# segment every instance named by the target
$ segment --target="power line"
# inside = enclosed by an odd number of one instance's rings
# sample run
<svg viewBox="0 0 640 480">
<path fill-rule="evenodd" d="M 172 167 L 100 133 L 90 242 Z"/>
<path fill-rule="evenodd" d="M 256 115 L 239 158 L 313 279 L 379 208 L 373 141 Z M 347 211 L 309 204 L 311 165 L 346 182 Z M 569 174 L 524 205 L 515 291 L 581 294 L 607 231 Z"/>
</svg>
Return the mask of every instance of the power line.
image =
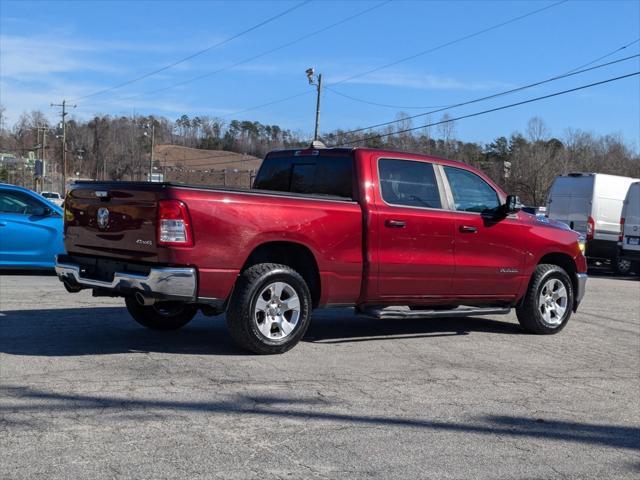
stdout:
<svg viewBox="0 0 640 480">
<path fill-rule="evenodd" d="M 420 106 L 405 106 L 388 104 L 384 104 L 370 101 L 351 96 L 344 93 L 338 91 L 330 87 L 326 86 L 324 88 L 330 91 L 335 94 L 346 98 L 356 102 L 382 107 L 388 108 L 403 109 L 416 109 L 437 108 L 441 108 L 445 107 L 444 105 Z"/>
<path fill-rule="evenodd" d="M 575 71 L 586 67 L 598 62 L 615 54 L 623 50 L 636 43 L 640 42 L 640 38 L 637 39 L 618 48 L 589 62 L 579 66 L 566 73 L 570 73 Z"/>
<path fill-rule="evenodd" d="M 308 95 L 314 91 L 311 90 L 306 90 L 296 94 L 272 101 L 251 107 L 225 114 L 218 118 L 224 118 L 237 115 L 269 106 L 285 102 L 289 100 L 303 96 Z"/>
<path fill-rule="evenodd" d="M 349 81 L 404 62 L 428 54 L 446 47 L 483 34 L 534 15 L 555 7 L 567 2 L 569 0 L 563 0 L 512 18 L 502 22 L 452 40 L 412 55 L 361 73 L 356 74 L 336 82 L 327 85 L 332 86 L 344 83 Z M 221 116 L 224 117 L 233 116 L 287 101 L 301 96 L 310 94 L 311 90 L 306 91 L 262 104 L 254 106 Z"/>
<path fill-rule="evenodd" d="M 491 26 L 444 43 L 400 59 L 369 70 L 361 73 L 356 74 L 334 83 L 332 85 L 344 83 L 396 65 L 442 49 L 452 45 L 475 37 L 537 14 L 560 5 L 567 2 L 569 0 L 562 0 L 557 2 L 521 15 L 512 18 Z"/>
<path fill-rule="evenodd" d="M 559 75 L 543 80 L 494 94 L 447 106 L 426 112 L 406 117 L 399 120 L 394 120 L 356 129 L 345 132 L 343 134 L 349 134 L 381 127 L 404 121 L 409 120 L 460 107 L 503 96 L 530 88 L 587 72 L 640 57 L 640 53 L 624 58 L 565 74 Z"/>
<path fill-rule="evenodd" d="M 391 0 L 385 0 L 380 3 L 351 15 L 343 19 L 290 41 L 256 55 L 252 56 L 228 66 L 223 67 L 214 71 L 210 72 L 154 90 L 133 95 L 118 99 L 116 100 L 127 100 L 144 96 L 155 94 L 204 79 L 245 64 L 296 44 L 343 24 L 368 13 L 383 6 L 391 2 Z"/>
<path fill-rule="evenodd" d="M 407 106 L 387 104 L 379 103 L 366 100 L 361 98 L 355 97 L 325 86 L 325 88 L 329 90 L 333 93 L 356 102 L 387 108 L 404 109 L 420 109 L 443 108 L 451 108 L 451 106 L 446 106 L 442 105 L 436 106 Z M 569 74 L 575 72 L 613 55 L 616 53 L 621 51 L 636 43 L 640 42 L 640 38 L 639 38 L 613 50 L 608 53 L 580 66 L 573 69 L 564 74 Z M 510 93 L 510 91 L 502 93 L 505 94 Z M 428 112 L 432 114 L 436 112 Z"/>
<path fill-rule="evenodd" d="M 74 101 L 82 100 L 100 95 L 131 84 L 159 73 L 192 59 L 207 52 L 230 42 L 267 24 L 282 17 L 295 10 L 309 3 L 312 0 L 305 0 L 279 13 L 232 36 L 178 60 L 170 64 L 132 79 L 78 98 Z"/>
<path fill-rule="evenodd" d="M 616 81 L 638 75 L 640 75 L 640 71 L 639 71 L 616 77 L 558 92 L 514 103 L 461 116 L 427 124 L 417 127 L 413 127 L 388 133 L 378 134 L 360 139 L 342 143 L 332 146 L 336 147 L 351 145 L 351 144 L 365 142 L 370 140 L 413 131 L 420 129 L 478 116 L 518 106 L 542 100 L 577 91 L 596 86 Z"/>
</svg>

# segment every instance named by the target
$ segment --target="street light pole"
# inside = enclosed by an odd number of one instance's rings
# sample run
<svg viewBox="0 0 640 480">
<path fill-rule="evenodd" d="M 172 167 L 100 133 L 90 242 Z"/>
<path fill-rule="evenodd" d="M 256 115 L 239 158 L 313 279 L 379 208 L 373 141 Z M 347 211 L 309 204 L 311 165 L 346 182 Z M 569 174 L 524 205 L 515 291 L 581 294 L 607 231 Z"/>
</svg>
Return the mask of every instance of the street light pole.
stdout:
<svg viewBox="0 0 640 480">
<path fill-rule="evenodd" d="M 152 117 L 151 123 L 141 124 L 143 125 L 139 125 L 145 129 L 143 136 L 148 137 L 149 135 L 148 130 L 151 129 L 151 146 L 149 168 L 148 181 L 151 182 L 152 180 L 153 169 L 154 157 L 155 131 L 155 123 Z"/>
<path fill-rule="evenodd" d="M 313 142 L 319 142 L 320 108 L 322 88 L 322 74 L 318 74 L 318 75 L 314 77 L 314 68 L 310 68 L 306 70 L 306 74 L 310 85 L 316 86 L 317 95 L 316 104 L 315 124 L 314 133 L 314 137 Z"/>
<path fill-rule="evenodd" d="M 155 125 L 153 121 L 151 123 L 151 148 L 150 157 L 149 176 L 149 180 L 151 183 L 152 179 L 153 170 L 154 154 L 154 145 L 155 129 Z"/>
</svg>

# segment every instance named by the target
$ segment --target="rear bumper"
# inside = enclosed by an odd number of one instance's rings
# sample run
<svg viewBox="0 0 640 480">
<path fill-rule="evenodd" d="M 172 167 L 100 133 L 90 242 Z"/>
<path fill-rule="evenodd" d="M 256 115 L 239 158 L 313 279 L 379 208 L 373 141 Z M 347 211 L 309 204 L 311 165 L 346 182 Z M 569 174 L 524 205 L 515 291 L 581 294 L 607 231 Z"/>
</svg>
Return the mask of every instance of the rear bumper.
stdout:
<svg viewBox="0 0 640 480">
<path fill-rule="evenodd" d="M 620 249 L 619 252 L 619 257 L 627 259 L 633 261 L 640 261 L 640 251 L 634 250 L 624 249 Z"/>
<path fill-rule="evenodd" d="M 109 281 L 83 277 L 81 264 L 65 263 L 56 263 L 55 268 L 58 278 L 72 289 L 80 289 L 89 288 L 102 291 L 106 291 L 115 295 L 128 295 L 139 293 L 152 298 L 168 300 L 197 301 L 197 273 L 195 268 L 178 268 L 166 267 L 152 268 L 145 274 L 126 272 L 114 272 L 112 280 Z"/>
<path fill-rule="evenodd" d="M 583 299 L 586 291 L 586 286 L 588 275 L 585 273 L 576 273 L 576 284 L 577 286 L 575 294 L 575 298 L 574 311 L 576 311 L 579 305 Z"/>
<path fill-rule="evenodd" d="M 598 239 L 593 239 L 586 242 L 586 247 L 585 256 L 591 259 L 608 259 L 610 260 L 616 258 L 618 249 L 617 241 L 604 240 Z"/>
</svg>

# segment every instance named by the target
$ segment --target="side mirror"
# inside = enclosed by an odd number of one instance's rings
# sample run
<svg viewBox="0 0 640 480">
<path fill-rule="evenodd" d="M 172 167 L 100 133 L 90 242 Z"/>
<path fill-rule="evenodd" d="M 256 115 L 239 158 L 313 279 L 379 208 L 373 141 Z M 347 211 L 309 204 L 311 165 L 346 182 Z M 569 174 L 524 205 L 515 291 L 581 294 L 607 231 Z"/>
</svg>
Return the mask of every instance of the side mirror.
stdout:
<svg viewBox="0 0 640 480">
<path fill-rule="evenodd" d="M 48 207 L 42 206 L 38 206 L 40 207 L 34 207 L 31 212 L 32 217 L 33 216 L 39 217 L 43 217 L 50 216 L 53 212 L 53 210 Z"/>
<path fill-rule="evenodd" d="M 508 195 L 505 203 L 503 206 L 503 212 L 508 215 L 508 214 L 515 213 L 521 210 L 522 204 L 518 196 L 514 195 Z"/>
</svg>

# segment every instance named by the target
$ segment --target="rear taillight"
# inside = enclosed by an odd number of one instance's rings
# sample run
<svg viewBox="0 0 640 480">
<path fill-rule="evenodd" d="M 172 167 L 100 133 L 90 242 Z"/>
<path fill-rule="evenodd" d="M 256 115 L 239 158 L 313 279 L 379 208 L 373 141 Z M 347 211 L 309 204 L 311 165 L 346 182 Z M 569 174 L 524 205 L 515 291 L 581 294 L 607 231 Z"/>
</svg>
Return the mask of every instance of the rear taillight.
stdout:
<svg viewBox="0 0 640 480">
<path fill-rule="evenodd" d="M 623 217 L 621 217 L 620 221 L 620 225 L 619 242 L 622 242 L 624 237 L 624 232 L 625 218 Z"/>
<path fill-rule="evenodd" d="M 587 222 L 586 240 L 593 240 L 594 237 L 595 225 L 593 218 L 589 215 Z"/>
<path fill-rule="evenodd" d="M 182 202 L 178 200 L 160 200 L 158 208 L 157 245 L 174 246 L 193 246 L 193 237 L 190 218 L 186 205 Z"/>
</svg>

